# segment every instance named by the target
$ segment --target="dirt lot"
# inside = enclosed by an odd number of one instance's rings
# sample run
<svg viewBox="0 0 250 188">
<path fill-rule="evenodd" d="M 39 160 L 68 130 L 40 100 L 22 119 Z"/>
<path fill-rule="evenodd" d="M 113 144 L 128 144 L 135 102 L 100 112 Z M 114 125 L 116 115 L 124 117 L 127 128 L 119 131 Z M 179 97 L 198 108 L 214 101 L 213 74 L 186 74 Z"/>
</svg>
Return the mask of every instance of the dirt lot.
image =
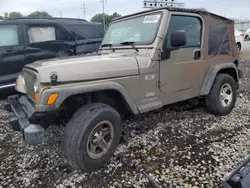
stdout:
<svg viewBox="0 0 250 188">
<path fill-rule="evenodd" d="M 242 55 L 243 62 L 241 65 L 245 71 L 245 76 L 236 107 L 232 114 L 226 117 L 216 117 L 207 113 L 202 104 L 198 106 L 190 106 L 186 104 L 179 104 L 173 107 L 163 109 L 137 117 L 132 117 L 126 120 L 124 127 L 123 139 L 113 158 L 105 168 L 95 173 L 82 173 L 73 169 L 65 163 L 62 157 L 60 149 L 61 136 L 63 132 L 63 127 L 51 126 L 48 131 L 45 145 L 34 147 L 26 146 L 23 142 L 20 134 L 11 130 L 8 125 L 7 114 L 2 108 L 2 100 L 0 106 L 0 188 L 11 187 L 39 187 L 43 188 L 48 187 L 56 187 L 60 188 L 65 187 L 92 187 L 96 188 L 103 187 L 150 187 L 147 180 L 132 167 L 132 162 L 136 161 L 143 165 L 149 174 L 160 184 L 167 188 L 171 183 L 172 187 L 197 188 L 202 188 L 221 187 L 221 181 L 240 163 L 250 154 L 250 119 L 249 115 L 250 109 L 250 86 L 249 82 L 250 76 L 250 43 L 245 43 Z"/>
</svg>

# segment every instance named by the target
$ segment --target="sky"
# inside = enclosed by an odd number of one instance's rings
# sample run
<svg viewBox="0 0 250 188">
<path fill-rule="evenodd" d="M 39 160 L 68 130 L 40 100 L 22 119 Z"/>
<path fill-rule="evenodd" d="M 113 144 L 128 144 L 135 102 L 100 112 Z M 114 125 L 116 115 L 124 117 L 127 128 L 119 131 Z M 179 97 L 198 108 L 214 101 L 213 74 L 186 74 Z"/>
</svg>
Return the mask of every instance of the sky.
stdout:
<svg viewBox="0 0 250 188">
<path fill-rule="evenodd" d="M 81 9 L 81 5 L 84 0 L 0 0 L 0 15 L 2 15 L 6 12 L 16 11 L 20 12 L 24 15 L 27 15 L 34 11 L 46 11 L 53 16 L 60 17 L 60 11 L 63 17 L 71 17 L 76 18 L 78 17 L 83 18 L 83 14 Z M 214 13 L 231 18 L 246 19 L 250 19 L 250 0 L 178 0 L 185 3 L 185 8 L 204 8 Z M 106 0 L 105 7 L 105 12 L 108 14 L 112 14 L 113 12 L 117 12 L 122 15 L 124 15 L 136 12 L 143 10 L 142 6 L 143 4 L 143 0 Z M 88 20 L 96 14 L 102 12 L 102 4 L 99 2 L 102 0 L 85 0 L 87 7 L 86 17 Z"/>
</svg>

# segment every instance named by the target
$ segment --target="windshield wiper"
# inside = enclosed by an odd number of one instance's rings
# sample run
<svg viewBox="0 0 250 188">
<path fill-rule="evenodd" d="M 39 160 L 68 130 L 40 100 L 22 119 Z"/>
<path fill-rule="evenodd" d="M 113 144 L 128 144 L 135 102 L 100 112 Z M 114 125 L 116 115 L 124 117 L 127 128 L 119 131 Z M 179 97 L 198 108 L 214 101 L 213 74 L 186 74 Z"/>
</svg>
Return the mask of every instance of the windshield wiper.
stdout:
<svg viewBox="0 0 250 188">
<path fill-rule="evenodd" d="M 109 47 L 111 51 L 112 50 L 114 53 L 115 51 L 115 50 L 112 46 L 112 44 L 102 44 L 101 47 Z"/>
<path fill-rule="evenodd" d="M 131 46 L 134 50 L 138 52 L 139 51 L 134 45 L 135 42 L 133 41 L 126 41 L 119 44 L 124 45 L 131 45 Z"/>
</svg>

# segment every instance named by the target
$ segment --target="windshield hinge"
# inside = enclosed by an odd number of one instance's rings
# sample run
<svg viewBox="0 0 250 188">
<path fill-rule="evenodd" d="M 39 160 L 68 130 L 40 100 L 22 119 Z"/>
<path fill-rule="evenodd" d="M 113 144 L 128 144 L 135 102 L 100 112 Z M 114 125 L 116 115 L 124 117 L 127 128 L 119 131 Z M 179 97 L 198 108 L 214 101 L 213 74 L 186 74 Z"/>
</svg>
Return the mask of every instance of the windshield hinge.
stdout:
<svg viewBox="0 0 250 188">
<path fill-rule="evenodd" d="M 159 79 L 157 82 L 157 87 L 160 87 L 161 85 L 161 81 Z"/>
</svg>

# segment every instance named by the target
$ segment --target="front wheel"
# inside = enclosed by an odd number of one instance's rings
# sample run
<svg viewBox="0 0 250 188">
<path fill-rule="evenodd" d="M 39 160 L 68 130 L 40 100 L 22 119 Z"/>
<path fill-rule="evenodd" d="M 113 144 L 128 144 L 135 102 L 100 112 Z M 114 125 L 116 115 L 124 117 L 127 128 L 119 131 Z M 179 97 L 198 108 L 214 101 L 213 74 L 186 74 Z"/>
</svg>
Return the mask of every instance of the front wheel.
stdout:
<svg viewBox="0 0 250 188">
<path fill-rule="evenodd" d="M 237 86 L 235 81 L 230 75 L 226 74 L 219 74 L 215 79 L 214 83 L 209 94 L 205 98 L 205 102 L 209 112 L 215 115 L 224 116 L 230 114 L 233 109 L 235 106 L 236 101 L 237 97 Z"/>
<path fill-rule="evenodd" d="M 121 135 L 121 120 L 120 116 L 117 111 L 113 108 L 105 104 L 97 103 L 93 103 L 95 104 L 90 104 L 83 107 L 76 112 L 73 117 L 68 123 L 66 127 L 65 132 L 62 148 L 63 153 L 65 158 L 68 163 L 77 168 L 85 172 L 92 172 L 97 170 L 101 168 L 106 164 L 113 154 L 119 143 Z"/>
</svg>

